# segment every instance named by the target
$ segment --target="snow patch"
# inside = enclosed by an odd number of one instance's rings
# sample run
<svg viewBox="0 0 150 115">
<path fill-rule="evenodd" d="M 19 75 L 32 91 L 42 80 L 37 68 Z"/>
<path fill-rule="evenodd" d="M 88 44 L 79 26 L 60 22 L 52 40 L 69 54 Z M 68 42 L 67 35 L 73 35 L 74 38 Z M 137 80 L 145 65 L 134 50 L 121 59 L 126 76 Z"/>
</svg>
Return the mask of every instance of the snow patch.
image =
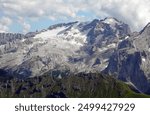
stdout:
<svg viewBox="0 0 150 115">
<path fill-rule="evenodd" d="M 0 45 L 0 49 L 1 47 L 2 49 L 6 46 L 4 45 Z"/>
<path fill-rule="evenodd" d="M 104 47 L 100 48 L 97 50 L 100 52 L 104 52 L 108 50 L 108 48 Z"/>
<path fill-rule="evenodd" d="M 126 35 L 125 40 L 129 38 L 129 36 L 127 36 Z"/>
<path fill-rule="evenodd" d="M 114 43 L 110 44 L 106 47 L 111 48 L 116 48 L 117 45 Z"/>
<path fill-rule="evenodd" d="M 103 59 L 103 62 L 108 62 L 110 60 L 108 59 Z"/>
<path fill-rule="evenodd" d="M 124 40 L 119 40 L 119 44 L 120 43 Z"/>
<path fill-rule="evenodd" d="M 116 48 L 117 44 L 115 43 L 111 43 L 113 44 L 110 44 L 105 47 L 99 48 L 98 51 L 100 52 L 104 52 L 108 50 L 109 49 Z"/>
<path fill-rule="evenodd" d="M 146 62 L 146 60 L 143 56 L 142 58 L 142 62 Z"/>
<path fill-rule="evenodd" d="M 105 29 L 104 28 L 100 28 L 101 32 L 104 32 Z"/>
<path fill-rule="evenodd" d="M 68 27 L 58 27 L 58 28 L 50 30 L 48 30 L 39 34 L 37 34 L 34 38 L 34 39 L 41 38 L 43 40 L 48 40 L 50 37 L 52 40 L 55 35 L 56 37 L 58 33 L 66 29 Z"/>
<path fill-rule="evenodd" d="M 103 22 L 107 24 L 114 25 L 118 23 L 118 21 L 116 19 L 112 18 L 106 18 Z"/>
<path fill-rule="evenodd" d="M 85 44 L 86 42 L 87 37 L 86 34 L 80 32 L 78 28 L 77 29 L 76 25 L 72 27 L 70 28 L 72 29 L 67 30 L 68 27 L 64 26 L 66 27 L 60 27 L 50 30 L 44 31 L 46 32 L 41 32 L 41 33 L 36 35 L 34 38 L 36 41 L 36 42 L 38 41 L 40 43 L 45 43 L 46 40 L 46 42 L 56 40 L 62 41 L 66 41 L 71 44 L 74 45 L 76 45 L 83 46 L 84 42 Z"/>
<path fill-rule="evenodd" d="M 62 37 L 65 41 L 66 40 L 72 44 L 76 44 L 82 46 L 83 46 L 84 43 L 85 45 L 87 37 L 86 34 L 80 32 L 78 28 L 72 27 L 70 30 L 63 33 L 59 35 L 60 40 Z"/>
<path fill-rule="evenodd" d="M 21 42 L 25 42 L 26 40 L 27 39 L 22 39 Z"/>
</svg>

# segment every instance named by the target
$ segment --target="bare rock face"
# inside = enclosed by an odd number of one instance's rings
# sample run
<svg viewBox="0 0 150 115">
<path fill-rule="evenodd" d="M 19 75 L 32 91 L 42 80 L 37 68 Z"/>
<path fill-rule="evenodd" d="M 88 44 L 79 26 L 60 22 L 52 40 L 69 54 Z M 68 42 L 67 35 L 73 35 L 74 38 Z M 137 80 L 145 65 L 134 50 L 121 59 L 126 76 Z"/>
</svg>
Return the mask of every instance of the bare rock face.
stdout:
<svg viewBox="0 0 150 115">
<path fill-rule="evenodd" d="M 133 83 L 136 88 L 145 93 L 147 93 L 147 91 L 148 91 L 150 87 L 150 82 L 149 84 L 148 79 L 149 75 L 148 77 L 144 72 L 143 68 L 141 67 L 142 63 L 142 52 L 135 52 L 131 54 L 129 54 L 125 51 L 121 51 L 121 52 L 118 53 L 120 54 L 112 54 L 114 55 L 110 58 L 108 67 L 105 70 L 106 73 L 113 74 L 117 77 L 117 79 L 121 80 L 126 82 Z"/>
<path fill-rule="evenodd" d="M 20 40 L 25 36 L 23 34 L 19 34 L 5 33 L 0 33 L 0 45 L 7 44 L 9 42 L 14 42 L 18 40 Z"/>
<path fill-rule="evenodd" d="M 118 79 L 128 82 L 133 83 L 134 87 L 135 86 L 141 91 L 145 93 L 150 93 L 150 71 L 150 49 L 150 42 L 149 33 L 150 31 L 149 24 L 136 36 L 127 37 L 129 38 L 124 40 L 118 45 L 118 47 L 114 53 L 110 58 L 108 67 L 106 68 L 104 72 L 116 75 Z"/>
</svg>

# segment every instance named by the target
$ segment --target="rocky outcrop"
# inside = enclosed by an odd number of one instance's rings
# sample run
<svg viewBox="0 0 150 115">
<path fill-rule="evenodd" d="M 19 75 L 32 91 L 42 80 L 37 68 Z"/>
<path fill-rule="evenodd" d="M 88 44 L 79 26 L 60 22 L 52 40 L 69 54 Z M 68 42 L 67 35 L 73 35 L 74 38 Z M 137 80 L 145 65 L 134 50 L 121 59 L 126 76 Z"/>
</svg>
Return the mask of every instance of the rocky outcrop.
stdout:
<svg viewBox="0 0 150 115">
<path fill-rule="evenodd" d="M 8 43 L 9 42 L 13 42 L 17 40 L 21 40 L 24 36 L 23 34 L 19 34 L 7 33 L 0 33 L 0 45 L 3 45 Z"/>
</svg>

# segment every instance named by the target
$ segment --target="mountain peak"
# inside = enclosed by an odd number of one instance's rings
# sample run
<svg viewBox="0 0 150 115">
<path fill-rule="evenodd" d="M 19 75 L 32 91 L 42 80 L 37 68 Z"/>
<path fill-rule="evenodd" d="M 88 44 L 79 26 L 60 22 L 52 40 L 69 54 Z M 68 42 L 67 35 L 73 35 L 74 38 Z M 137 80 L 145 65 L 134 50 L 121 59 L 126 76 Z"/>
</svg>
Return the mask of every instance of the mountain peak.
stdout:
<svg viewBox="0 0 150 115">
<path fill-rule="evenodd" d="M 110 17 L 105 18 L 104 20 L 102 20 L 104 23 L 112 25 L 120 23 L 121 22 L 116 19 L 117 18 Z"/>
<path fill-rule="evenodd" d="M 150 35 L 150 21 L 144 28 L 141 32 L 140 30 L 140 34 L 146 34 Z"/>
<path fill-rule="evenodd" d="M 66 26 L 70 26 L 75 24 L 79 22 L 77 21 L 73 22 L 65 23 L 61 23 L 53 25 L 52 25 L 48 28 L 49 30 L 54 29 L 58 27 Z"/>
<path fill-rule="evenodd" d="M 146 26 L 146 27 L 150 27 L 150 21 Z"/>
</svg>

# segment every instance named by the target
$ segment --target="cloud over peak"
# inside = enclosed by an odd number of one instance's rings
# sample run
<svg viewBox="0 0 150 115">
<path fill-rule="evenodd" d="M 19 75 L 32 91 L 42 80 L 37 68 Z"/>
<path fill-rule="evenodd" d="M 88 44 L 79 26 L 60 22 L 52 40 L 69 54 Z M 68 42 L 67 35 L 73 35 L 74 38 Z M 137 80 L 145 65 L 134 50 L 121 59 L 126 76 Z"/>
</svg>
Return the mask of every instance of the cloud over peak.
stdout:
<svg viewBox="0 0 150 115">
<path fill-rule="evenodd" d="M 149 5 L 150 7 L 150 1 L 148 0 L 97 0 L 0 0 L 0 30 L 3 31 L 8 31 L 9 27 L 12 23 L 19 22 L 21 17 L 22 23 L 19 24 L 22 26 L 22 31 L 26 32 L 30 30 L 31 26 L 35 23 L 29 23 L 29 21 L 34 20 L 39 20 L 42 18 L 48 19 L 51 21 L 68 20 L 75 19 L 73 20 L 80 19 L 88 20 L 91 19 L 91 21 L 93 17 L 97 18 L 114 17 L 131 25 L 132 30 L 139 30 L 143 28 L 149 21 L 150 23 L 150 10 Z"/>
</svg>

